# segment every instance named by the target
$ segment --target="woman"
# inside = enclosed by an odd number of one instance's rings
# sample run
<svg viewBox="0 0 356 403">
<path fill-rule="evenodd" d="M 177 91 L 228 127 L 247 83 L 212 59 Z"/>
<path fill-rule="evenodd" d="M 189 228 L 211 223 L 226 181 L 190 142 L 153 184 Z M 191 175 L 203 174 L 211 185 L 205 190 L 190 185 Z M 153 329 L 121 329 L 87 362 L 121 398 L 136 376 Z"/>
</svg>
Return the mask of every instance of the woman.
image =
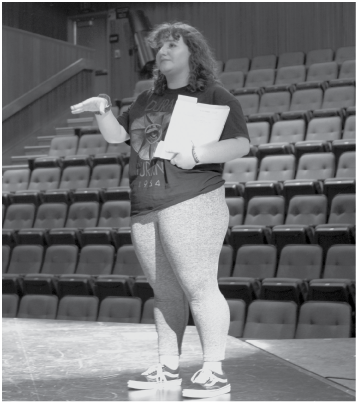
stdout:
<svg viewBox="0 0 356 403">
<path fill-rule="evenodd" d="M 180 385 L 182 381 L 179 374 L 179 360 L 184 332 L 188 321 L 190 306 L 202 345 L 204 360 L 202 368 L 192 377 L 190 386 L 183 390 L 183 397 L 210 397 L 230 392 L 231 387 L 222 368 L 230 317 L 228 304 L 219 290 L 217 280 L 218 260 L 228 225 L 229 215 L 225 197 L 221 163 L 246 155 L 249 151 L 249 138 L 242 110 L 237 100 L 217 82 L 215 70 L 215 61 L 206 40 L 195 28 L 183 23 L 161 24 L 149 35 L 149 44 L 157 50 L 153 89 L 141 93 L 128 111 L 116 119 L 109 109 L 110 99 L 104 95 L 92 98 L 72 107 L 72 112 L 95 111 L 100 131 L 109 143 L 131 142 L 129 170 L 131 192 L 132 240 L 143 270 L 154 291 L 155 299 L 154 317 L 158 334 L 159 364 L 152 366 L 139 377 L 128 382 L 129 387 L 137 389 L 152 389 L 164 383 L 165 387 Z M 231 109 L 219 142 L 194 148 L 191 144 L 183 144 L 180 149 L 168 150 L 175 154 L 171 161 L 153 157 L 158 143 L 164 138 L 176 100 L 179 94 L 198 98 L 199 103 L 228 105 Z"/>
</svg>

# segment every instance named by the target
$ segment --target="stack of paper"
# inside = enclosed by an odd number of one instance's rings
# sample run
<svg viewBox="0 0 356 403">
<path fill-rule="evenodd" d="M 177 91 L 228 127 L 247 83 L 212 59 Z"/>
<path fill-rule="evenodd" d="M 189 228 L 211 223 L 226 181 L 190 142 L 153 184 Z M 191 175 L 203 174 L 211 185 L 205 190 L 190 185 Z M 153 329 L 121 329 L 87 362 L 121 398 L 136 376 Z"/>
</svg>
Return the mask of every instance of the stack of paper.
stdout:
<svg viewBox="0 0 356 403">
<path fill-rule="evenodd" d="M 196 146 L 203 145 L 218 141 L 220 137 L 230 110 L 229 106 L 213 105 L 197 103 L 197 98 L 179 95 L 176 103 L 173 112 L 164 141 L 159 142 L 154 155 L 157 158 L 172 159 L 175 154 L 165 151 L 172 149 L 179 149 L 179 145 L 183 142 L 191 142 Z"/>
</svg>

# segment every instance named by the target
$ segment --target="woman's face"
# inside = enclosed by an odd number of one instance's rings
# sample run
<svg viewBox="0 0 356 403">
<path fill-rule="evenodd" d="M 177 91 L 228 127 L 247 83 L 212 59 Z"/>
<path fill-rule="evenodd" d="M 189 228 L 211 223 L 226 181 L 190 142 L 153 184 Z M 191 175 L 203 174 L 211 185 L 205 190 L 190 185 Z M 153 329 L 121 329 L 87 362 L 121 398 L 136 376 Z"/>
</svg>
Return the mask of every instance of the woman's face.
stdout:
<svg viewBox="0 0 356 403">
<path fill-rule="evenodd" d="M 173 37 L 170 37 L 162 42 L 157 53 L 156 57 L 156 61 L 158 69 L 166 76 L 172 76 L 186 74 L 189 76 L 189 62 L 190 52 L 188 46 L 184 42 L 182 37 L 180 36 L 178 40 L 173 39 Z"/>
</svg>

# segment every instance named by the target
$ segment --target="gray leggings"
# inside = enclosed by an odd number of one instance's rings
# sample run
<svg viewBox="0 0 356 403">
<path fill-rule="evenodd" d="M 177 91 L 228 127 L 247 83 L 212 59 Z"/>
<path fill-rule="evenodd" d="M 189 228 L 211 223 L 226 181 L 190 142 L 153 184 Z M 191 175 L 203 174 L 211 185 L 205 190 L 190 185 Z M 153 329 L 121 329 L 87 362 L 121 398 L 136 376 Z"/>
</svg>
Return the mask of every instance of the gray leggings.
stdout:
<svg viewBox="0 0 356 403">
<path fill-rule="evenodd" d="M 219 256 L 228 225 L 229 212 L 225 200 L 224 186 L 218 189 L 177 204 L 168 208 L 132 218 L 132 239 L 138 259 L 147 278 L 154 291 L 155 299 L 154 317 L 158 334 L 159 355 L 180 355 L 183 337 L 189 316 L 188 301 L 191 308 L 202 346 L 205 361 L 219 361 L 224 359 L 226 342 L 230 319 L 229 306 L 218 288 L 217 277 Z"/>
</svg>

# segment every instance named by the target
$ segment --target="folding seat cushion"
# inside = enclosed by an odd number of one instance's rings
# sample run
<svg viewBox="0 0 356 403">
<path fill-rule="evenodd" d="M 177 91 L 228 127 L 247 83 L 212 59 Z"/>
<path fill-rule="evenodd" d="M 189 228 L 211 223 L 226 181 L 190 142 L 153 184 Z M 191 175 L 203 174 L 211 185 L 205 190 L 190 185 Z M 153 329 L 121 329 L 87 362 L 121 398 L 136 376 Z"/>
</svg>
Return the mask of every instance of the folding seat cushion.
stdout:
<svg viewBox="0 0 356 403">
<path fill-rule="evenodd" d="M 307 53 L 306 60 L 306 67 L 308 68 L 313 64 L 318 63 L 322 63 L 331 62 L 333 59 L 333 50 L 331 49 L 315 49 L 317 50 L 312 50 Z"/>
<path fill-rule="evenodd" d="M 295 143 L 298 141 L 303 141 L 305 136 L 306 126 L 305 120 L 301 119 L 296 120 L 280 121 L 274 123 L 271 134 L 270 142 L 271 144 L 276 143 Z"/>
<path fill-rule="evenodd" d="M 340 194 L 335 196 L 332 202 L 331 209 L 328 222 L 330 224 L 355 224 L 355 194 Z"/>
<path fill-rule="evenodd" d="M 64 157 L 70 155 L 75 155 L 77 150 L 78 143 L 79 137 L 77 136 L 55 136 L 51 141 L 50 149 L 48 155 L 52 157 Z"/>
<path fill-rule="evenodd" d="M 339 178 L 355 178 L 355 156 L 356 156 L 355 152 L 349 151 L 344 153 L 340 156 L 340 158 L 338 164 L 336 177 Z"/>
<path fill-rule="evenodd" d="M 275 84 L 274 83 L 275 77 L 275 73 L 274 69 L 262 69 L 260 70 L 250 70 L 247 75 L 244 88 L 240 89 L 236 89 L 234 92 L 235 95 L 238 95 L 250 93 L 260 93 L 260 88 Z"/>
<path fill-rule="evenodd" d="M 11 248 L 7 245 L 2 245 L 2 273 L 6 273 L 10 261 L 11 253 Z"/>
<path fill-rule="evenodd" d="M 308 69 L 306 81 L 302 83 L 298 83 L 296 86 L 297 89 L 316 88 L 320 87 L 324 89 L 327 87 L 327 82 L 331 80 L 336 79 L 338 75 L 338 66 L 336 62 L 330 60 L 330 62 L 311 64 Z"/>
<path fill-rule="evenodd" d="M 347 338 L 351 337 L 351 308 L 348 304 L 322 301 L 308 301 L 301 306 L 295 337 L 297 339 L 326 338 Z"/>
<path fill-rule="evenodd" d="M 53 189 L 57 189 L 59 185 L 60 178 L 61 172 L 59 167 L 51 168 L 38 168 L 33 170 L 27 191 L 43 191 Z"/>
<path fill-rule="evenodd" d="M 247 116 L 254 113 L 257 113 L 259 106 L 260 97 L 259 94 L 255 93 L 248 93 L 250 94 L 245 94 L 235 95 L 235 97 L 239 102 L 243 111 L 244 115 Z"/>
<path fill-rule="evenodd" d="M 249 70 L 250 60 L 249 58 L 233 58 L 235 59 L 230 59 L 225 63 L 225 67 L 224 72 L 240 71 L 244 73 L 245 74 L 247 74 L 248 70 Z"/>
<path fill-rule="evenodd" d="M 324 279 L 347 279 L 355 281 L 355 247 L 352 245 L 343 245 L 334 245 L 329 248 L 327 253 L 324 271 L 323 276 Z"/>
<path fill-rule="evenodd" d="M 140 323 L 142 302 L 140 298 L 134 297 L 107 297 L 101 302 L 100 307 L 99 313 L 97 321 L 102 322 L 132 323 Z"/>
<path fill-rule="evenodd" d="M 251 63 L 251 67 L 250 70 L 265 69 L 275 69 L 276 65 L 277 59 L 276 55 L 272 54 L 270 55 L 256 56 L 252 59 Z"/>
<path fill-rule="evenodd" d="M 112 274 L 119 274 L 133 276 L 137 276 L 144 275 L 141 266 L 134 249 L 133 245 L 124 245 L 118 249 L 115 263 Z"/>
<path fill-rule="evenodd" d="M 247 123 L 247 127 L 250 139 L 251 144 L 254 145 L 258 146 L 260 144 L 264 144 L 268 143 L 270 130 L 270 125 L 267 121 L 264 121 L 260 122 L 249 122 Z M 275 126 L 274 124 L 273 127 Z"/>
<path fill-rule="evenodd" d="M 232 71 L 228 72 L 222 72 L 219 78 L 225 88 L 229 91 L 233 93 L 233 90 L 238 89 L 243 87 L 244 83 L 244 73 L 240 71 Z"/>
<path fill-rule="evenodd" d="M 344 127 L 343 136 L 342 138 L 345 140 L 350 139 L 355 140 L 355 124 L 356 120 L 355 116 L 348 116 L 346 119 Z"/>
<path fill-rule="evenodd" d="M 19 302 L 19 296 L 16 294 L 3 294 L 2 297 L 2 317 L 5 318 L 15 318 L 17 314 Z"/>
<path fill-rule="evenodd" d="M 326 89 L 324 96 L 322 105 L 320 109 L 316 107 L 313 112 L 313 116 L 317 117 L 330 116 L 334 116 L 339 115 L 344 116 L 346 108 L 355 106 L 355 87 L 351 85 L 346 86 L 338 87 L 331 87 Z"/>
<path fill-rule="evenodd" d="M 286 91 L 289 90 L 293 92 L 295 89 L 296 84 L 305 82 L 306 76 L 306 67 L 303 65 L 292 65 L 294 66 L 283 67 L 278 69 L 277 72 L 275 83 L 274 85 L 268 86 L 265 88 L 266 92 L 280 91 L 282 90 Z"/>
<path fill-rule="evenodd" d="M 33 224 L 35 216 L 35 204 L 24 204 L 13 204 L 8 207 L 6 213 L 5 219 L 3 225 L 3 229 L 8 230 L 17 230 L 23 228 L 31 228 Z"/>
<path fill-rule="evenodd" d="M 254 180 L 256 178 L 258 161 L 256 157 L 248 157 L 246 158 L 241 158 L 226 162 L 224 165 L 223 176 L 222 174 L 223 179 L 227 182 L 240 182 L 244 183 L 250 180 Z"/>
<path fill-rule="evenodd" d="M 101 275 L 107 274 L 111 274 L 113 264 L 114 256 L 114 247 L 111 245 L 87 245 L 81 249 L 80 256 L 76 272 L 76 274 Z"/>
<path fill-rule="evenodd" d="M 231 246 L 229 245 L 223 245 L 220 254 L 219 258 L 218 273 L 218 278 L 221 277 L 227 277 L 231 275 L 232 266 L 233 262 L 233 250 Z"/>
<path fill-rule="evenodd" d="M 242 337 L 245 322 L 246 310 L 246 304 L 244 301 L 236 299 L 228 299 L 227 302 L 229 306 L 230 314 L 230 324 L 228 334 L 231 336 L 239 338 Z"/>
<path fill-rule="evenodd" d="M 154 298 L 150 298 L 144 303 L 142 315 L 140 323 L 147 324 L 153 324 L 155 323 L 154 318 Z"/>
<path fill-rule="evenodd" d="M 248 309 L 247 317 L 243 334 L 243 338 L 254 339 L 290 339 L 294 338 L 297 320 L 297 305 L 291 301 L 272 301 L 256 300 L 251 303 Z"/>
<path fill-rule="evenodd" d="M 347 60 L 342 63 L 339 74 L 337 79 L 330 80 L 329 82 L 329 86 L 333 87 L 338 86 L 351 85 L 355 85 L 355 60 Z"/>
<path fill-rule="evenodd" d="M 19 245 L 14 247 L 12 254 L 11 259 L 7 273 L 12 275 L 13 274 L 18 274 L 39 273 L 42 265 L 43 253 L 43 247 L 39 245 Z"/>
<path fill-rule="evenodd" d="M 56 319 L 59 320 L 92 321 L 96 321 L 98 312 L 99 302 L 98 298 L 95 296 L 74 296 L 65 296 L 61 299 L 59 304 L 58 311 Z"/>
<path fill-rule="evenodd" d="M 229 198 L 226 198 L 226 202 L 229 209 L 229 227 L 231 227 L 235 225 L 240 225 L 243 223 L 244 215 L 244 198 L 240 197 L 233 197 Z"/>
<path fill-rule="evenodd" d="M 288 91 L 282 91 L 278 92 L 273 92 L 262 94 L 260 102 L 259 110 L 257 114 L 249 114 L 249 121 L 262 121 L 266 120 L 272 123 L 278 120 L 278 114 L 289 110 L 291 96 Z"/>
<path fill-rule="evenodd" d="M 305 56 L 304 52 L 287 52 L 279 55 L 278 60 L 278 64 L 277 68 L 280 69 L 285 67 L 294 66 L 304 65 L 304 62 Z"/>
<path fill-rule="evenodd" d="M 355 60 L 355 46 L 349 46 L 345 47 L 341 47 L 336 50 L 335 59 L 336 62 L 340 65 L 344 62 L 350 60 Z"/>
<path fill-rule="evenodd" d="M 47 275 L 51 275 L 74 274 L 77 264 L 78 256 L 78 247 L 75 245 L 52 245 L 47 248 L 45 257 L 41 273 Z"/>
<path fill-rule="evenodd" d="M 2 191 L 12 192 L 16 192 L 18 190 L 25 190 L 27 189 L 30 176 L 30 169 L 17 169 L 15 170 L 8 170 L 4 172 L 2 182 Z"/>
<path fill-rule="evenodd" d="M 305 89 L 296 91 L 293 93 L 289 111 L 281 113 L 281 118 L 284 120 L 292 120 L 301 118 L 305 118 L 309 121 L 312 116 L 312 111 L 316 110 L 321 108 L 323 99 L 323 92 L 321 88 L 315 88 L 313 89 Z"/>
<path fill-rule="evenodd" d="M 55 319 L 57 314 L 58 301 L 58 297 L 55 295 L 26 295 L 22 297 L 17 317 L 20 318 L 45 319 Z"/>
</svg>

